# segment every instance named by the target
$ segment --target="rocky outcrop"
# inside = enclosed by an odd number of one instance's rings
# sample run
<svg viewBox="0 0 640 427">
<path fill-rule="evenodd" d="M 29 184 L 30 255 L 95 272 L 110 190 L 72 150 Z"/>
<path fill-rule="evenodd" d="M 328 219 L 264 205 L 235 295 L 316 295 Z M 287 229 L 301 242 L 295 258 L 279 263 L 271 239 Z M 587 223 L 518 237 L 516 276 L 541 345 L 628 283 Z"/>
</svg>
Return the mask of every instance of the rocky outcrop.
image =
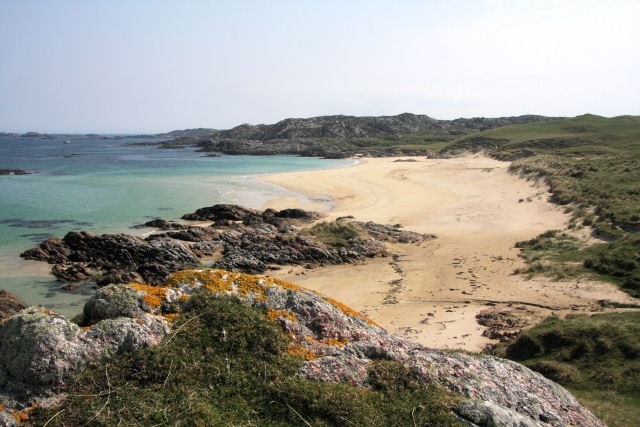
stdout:
<svg viewBox="0 0 640 427">
<path fill-rule="evenodd" d="M 22 254 L 24 258 L 43 261 L 53 264 L 52 273 L 61 280 L 72 282 L 94 279 L 100 287 L 112 283 L 134 282 L 160 284 L 172 272 L 201 265 L 203 259 L 216 258 L 211 266 L 250 273 L 262 273 L 274 266 L 301 265 L 312 267 L 358 262 L 368 258 L 388 255 L 384 242 L 415 243 L 435 237 L 403 230 L 399 227 L 347 220 L 361 228 L 362 232 L 341 246 L 327 244 L 312 236 L 299 234 L 301 227 L 321 218 L 321 214 L 300 209 L 266 210 L 262 212 L 233 205 L 213 205 L 184 215 L 182 219 L 198 221 L 212 221 L 212 226 L 188 226 L 155 219 L 153 223 L 166 229 L 164 232 L 151 235 L 144 239 L 123 234 L 97 236 L 87 232 L 70 232 L 63 239 L 51 238 Z"/>
<path fill-rule="evenodd" d="M 167 321 L 162 317 L 139 311 L 136 316 L 123 317 L 128 313 L 119 312 L 117 317 L 104 319 L 90 327 L 84 329 L 55 312 L 39 307 L 29 307 L 19 312 L 0 325 L 0 396 L 4 402 L 20 402 L 23 406 L 32 399 L 45 398 L 58 391 L 83 367 L 123 352 L 158 344 L 170 331 Z"/>
<path fill-rule="evenodd" d="M 156 343 L 168 333 L 167 323 L 158 314 L 189 300 L 190 296 L 205 289 L 221 296 L 235 296 L 245 303 L 263 308 L 269 319 L 277 323 L 291 340 L 288 352 L 305 358 L 298 375 L 316 381 L 344 382 L 360 387 L 367 387 L 368 366 L 376 359 L 394 360 L 400 363 L 421 382 L 437 384 L 464 398 L 454 411 L 456 417 L 471 425 L 566 426 L 604 426 L 593 414 L 579 404 L 571 394 L 553 382 L 517 363 L 499 358 L 433 350 L 392 335 L 359 313 L 330 298 L 281 280 L 219 270 L 193 270 L 173 273 L 164 287 L 151 287 L 144 285 L 122 285 L 105 288 L 95 295 L 85 309 L 85 316 L 95 320 L 104 319 L 84 331 L 58 315 L 39 308 L 30 308 L 22 311 L 0 326 L 0 385 L 5 403 L 26 404 L 26 399 L 53 393 L 81 367 L 93 360 Z"/>
<path fill-rule="evenodd" d="M 12 316 L 21 310 L 27 307 L 26 304 L 15 295 L 5 290 L 0 289 L 0 322 Z"/>
</svg>

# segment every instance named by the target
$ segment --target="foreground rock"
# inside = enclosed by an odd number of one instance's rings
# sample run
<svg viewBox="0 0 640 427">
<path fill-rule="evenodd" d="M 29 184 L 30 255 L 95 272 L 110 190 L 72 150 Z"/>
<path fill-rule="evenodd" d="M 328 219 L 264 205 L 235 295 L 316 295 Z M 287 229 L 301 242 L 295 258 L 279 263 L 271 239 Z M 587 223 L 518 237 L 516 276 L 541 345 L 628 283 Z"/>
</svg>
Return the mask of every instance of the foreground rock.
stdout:
<svg viewBox="0 0 640 427">
<path fill-rule="evenodd" d="M 221 296 L 234 296 L 249 304 L 265 309 L 269 318 L 278 323 L 292 341 L 289 352 L 306 358 L 298 375 L 317 381 L 345 382 L 360 387 L 367 387 L 367 369 L 372 360 L 382 358 L 400 362 L 422 381 L 440 385 L 465 399 L 454 411 L 456 416 L 471 425 L 564 426 L 603 426 L 592 413 L 580 405 L 571 394 L 553 382 L 517 363 L 489 356 L 479 356 L 433 350 L 392 335 L 369 319 L 334 300 L 282 280 L 217 270 L 192 270 L 173 273 L 164 287 L 149 287 L 145 285 L 117 285 L 101 289 L 85 307 L 85 317 L 99 322 L 85 331 L 58 315 L 38 308 L 25 309 L 0 326 L 0 386 L 6 411 L 20 409 L 33 400 L 46 404 L 42 398 L 53 395 L 82 367 L 100 358 L 156 343 L 170 331 L 163 318 L 157 315 L 205 288 Z"/>
<path fill-rule="evenodd" d="M 250 273 L 263 273 L 274 266 L 291 265 L 303 265 L 309 267 L 357 262 L 367 258 L 387 255 L 384 242 L 416 243 L 434 237 L 402 230 L 398 228 L 374 223 L 351 222 L 363 231 L 341 246 L 326 244 L 310 235 L 299 234 L 301 227 L 321 218 L 320 214 L 299 209 L 286 209 L 279 211 L 268 209 L 262 212 L 233 205 L 214 205 L 183 216 L 187 220 L 212 222 L 211 226 L 187 226 L 159 220 L 147 223 L 165 228 L 164 232 L 152 235 L 144 239 L 123 234 L 97 236 L 87 232 L 70 232 L 63 239 L 51 238 L 41 243 L 39 247 L 25 251 L 21 256 L 28 259 L 44 261 L 53 264 L 52 273 L 60 279 L 71 282 L 94 279 L 100 287 L 112 283 L 133 282 L 161 284 L 171 272 L 196 267 L 207 260 L 215 267 Z"/>
</svg>

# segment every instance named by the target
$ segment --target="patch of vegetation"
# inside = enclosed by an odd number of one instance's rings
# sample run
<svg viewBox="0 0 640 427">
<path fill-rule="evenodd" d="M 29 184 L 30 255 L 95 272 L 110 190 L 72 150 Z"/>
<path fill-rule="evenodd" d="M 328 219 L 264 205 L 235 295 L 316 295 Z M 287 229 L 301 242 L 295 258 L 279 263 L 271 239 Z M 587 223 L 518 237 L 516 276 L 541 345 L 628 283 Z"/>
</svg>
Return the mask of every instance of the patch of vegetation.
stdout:
<svg viewBox="0 0 640 427">
<path fill-rule="evenodd" d="M 607 244 L 600 244 L 591 248 L 590 253 L 593 254 L 584 261 L 585 267 L 590 268 L 610 278 L 615 282 L 620 284 L 621 288 L 636 298 L 640 298 L 640 233 L 636 233 Z"/>
<path fill-rule="evenodd" d="M 532 277 L 538 274 L 542 274 L 553 277 L 557 280 L 588 273 L 583 266 L 584 251 L 588 250 L 586 244 L 573 235 L 557 230 L 550 230 L 530 240 L 516 243 L 516 247 L 521 249 L 521 255 L 527 263 L 527 267 L 516 269 L 515 274 L 525 274 Z"/>
<path fill-rule="evenodd" d="M 326 148 L 330 147 L 342 157 L 360 153 L 372 156 L 426 156 L 435 155 L 435 153 L 457 138 L 457 136 L 446 134 L 417 133 L 394 136 L 360 137 L 352 137 L 348 138 L 338 137 L 308 138 L 308 141 Z"/>
<path fill-rule="evenodd" d="M 301 231 L 300 235 L 308 235 L 312 236 L 324 244 L 335 247 L 345 247 L 349 245 L 349 241 L 354 238 L 363 235 L 365 232 L 361 228 L 354 224 L 348 222 L 338 221 L 327 222 L 323 221 Z"/>
<path fill-rule="evenodd" d="M 403 366 L 389 361 L 372 362 L 370 374 L 371 389 L 362 389 L 346 384 L 316 382 L 300 378 L 297 373 L 304 359 L 288 353 L 289 340 L 263 310 L 244 305 L 236 299 L 215 297 L 203 291 L 190 299 L 175 323 L 175 333 L 158 346 L 123 355 L 105 364 L 82 372 L 74 382 L 67 387 L 65 400 L 57 407 L 46 410 L 36 408 L 30 415 L 29 423 L 36 425 L 161 425 L 368 425 L 376 426 L 397 425 L 457 425 L 449 412 L 458 400 L 444 390 L 418 382 Z"/>
<path fill-rule="evenodd" d="M 610 426 L 640 425 L 640 312 L 626 312 L 591 315 L 572 315 L 563 320 L 552 316 L 536 327 L 523 333 L 513 342 L 501 345 L 497 350 L 497 354 L 522 363 L 565 387 Z"/>
</svg>

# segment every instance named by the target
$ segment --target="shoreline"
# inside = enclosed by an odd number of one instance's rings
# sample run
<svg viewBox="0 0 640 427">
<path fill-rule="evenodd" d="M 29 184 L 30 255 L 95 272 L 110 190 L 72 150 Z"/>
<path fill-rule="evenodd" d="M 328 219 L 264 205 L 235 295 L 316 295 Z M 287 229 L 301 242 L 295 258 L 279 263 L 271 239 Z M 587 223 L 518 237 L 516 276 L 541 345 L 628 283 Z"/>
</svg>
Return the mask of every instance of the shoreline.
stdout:
<svg viewBox="0 0 640 427">
<path fill-rule="evenodd" d="M 327 221 L 352 214 L 357 220 L 401 225 L 408 230 L 437 235 L 436 239 L 417 245 L 388 245 L 392 257 L 372 260 L 360 265 L 331 266 L 308 270 L 301 267 L 287 267 L 274 271 L 270 275 L 294 282 L 334 298 L 365 314 L 392 333 L 433 348 L 460 349 L 476 352 L 497 341 L 481 335 L 486 328 L 477 323 L 476 315 L 484 310 L 509 311 L 527 326 L 535 324 L 547 316 L 601 310 L 597 303 L 601 298 L 621 302 L 638 302 L 612 285 L 581 280 L 555 282 L 547 278 L 528 279 L 513 273 L 515 269 L 524 266 L 514 243 L 533 238 L 549 229 L 565 229 L 570 217 L 549 201 L 550 192 L 542 184 L 525 180 L 508 172 L 509 163 L 483 157 L 470 155 L 451 159 L 395 158 L 367 158 L 352 167 L 313 171 L 281 173 L 262 176 L 259 180 L 283 187 L 303 196 L 273 199 L 262 207 L 278 209 L 294 207 L 325 212 Z"/>
</svg>

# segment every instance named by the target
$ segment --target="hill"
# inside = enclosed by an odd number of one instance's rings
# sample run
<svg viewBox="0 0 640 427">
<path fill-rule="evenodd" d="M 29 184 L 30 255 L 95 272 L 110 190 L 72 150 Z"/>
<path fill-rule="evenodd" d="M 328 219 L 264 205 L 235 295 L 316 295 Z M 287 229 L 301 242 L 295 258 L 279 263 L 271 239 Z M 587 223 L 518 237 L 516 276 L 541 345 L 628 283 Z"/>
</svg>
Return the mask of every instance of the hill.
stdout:
<svg viewBox="0 0 640 427">
<path fill-rule="evenodd" d="M 386 156 L 394 154 L 425 154 L 462 135 L 517 123 L 525 123 L 552 120 L 546 117 L 530 115 L 515 117 L 491 118 L 463 118 L 452 120 L 438 120 L 425 115 L 417 115 L 404 113 L 396 116 L 360 117 L 339 115 L 308 118 L 289 118 L 270 125 L 242 125 L 206 136 L 202 135 L 195 137 L 180 137 L 166 143 L 164 147 L 197 146 L 203 151 L 227 154 L 241 154 L 268 155 L 287 154 L 333 158 L 339 158 L 362 154 L 377 156 Z"/>
</svg>

